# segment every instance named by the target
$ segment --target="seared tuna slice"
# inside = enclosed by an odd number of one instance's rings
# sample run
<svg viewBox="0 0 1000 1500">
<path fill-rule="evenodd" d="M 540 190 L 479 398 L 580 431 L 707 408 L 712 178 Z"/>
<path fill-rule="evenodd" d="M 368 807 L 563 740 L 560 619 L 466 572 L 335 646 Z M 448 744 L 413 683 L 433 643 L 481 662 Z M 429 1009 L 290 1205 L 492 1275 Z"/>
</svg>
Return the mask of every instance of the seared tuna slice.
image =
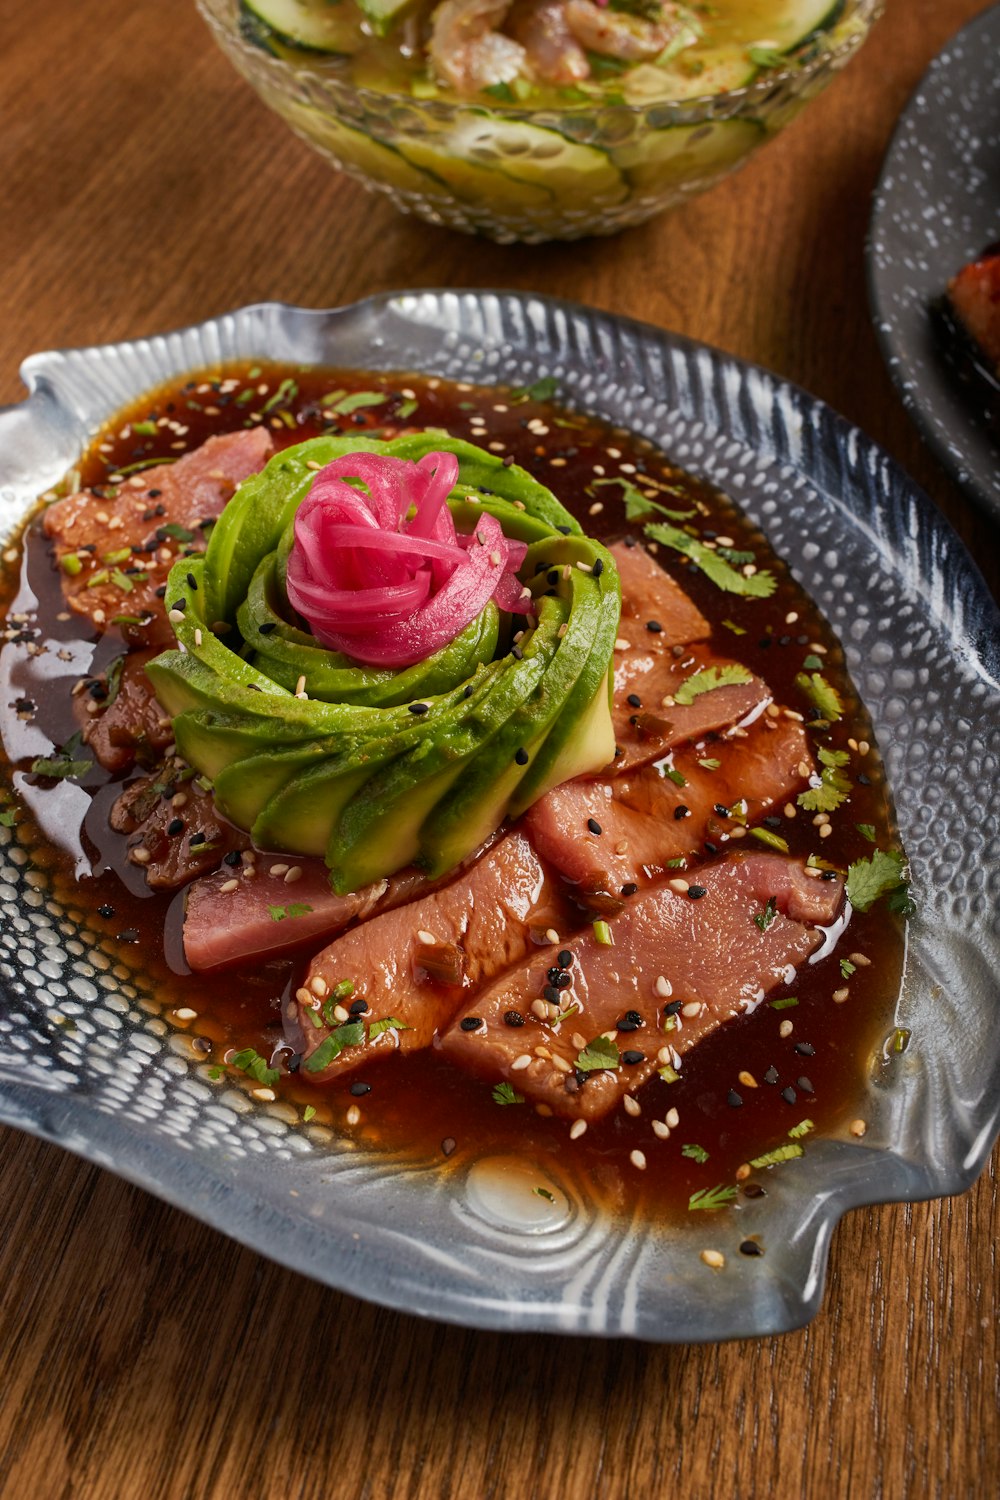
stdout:
<svg viewBox="0 0 1000 1500">
<path fill-rule="evenodd" d="M 981 351 L 985 361 L 996 375 L 1000 375 L 1000 250 L 995 249 L 961 270 L 948 285 L 948 299 L 957 318 Z"/>
<path fill-rule="evenodd" d="M 109 821 L 114 831 L 129 834 L 127 860 L 145 870 L 147 883 L 153 890 L 175 890 L 216 865 L 227 851 L 247 847 L 247 836 L 216 814 L 213 796 L 193 778 L 178 780 L 175 768 L 163 768 L 159 773 L 137 779 L 126 787 L 112 807 Z"/>
<path fill-rule="evenodd" d="M 322 1082 L 396 1048 L 407 1051 L 426 1047 L 481 985 L 523 959 L 550 926 L 552 893 L 543 867 L 526 839 L 517 831 L 507 836 L 457 879 L 421 899 L 375 917 L 339 937 L 314 959 L 295 1003 L 303 1053 L 302 1076 Z M 345 1023 L 332 1014 L 334 1005 L 365 1004 L 365 1010 Z"/>
<path fill-rule="evenodd" d="M 656 650 L 668 653 L 671 647 L 707 640 L 711 634 L 711 626 L 680 586 L 664 570 L 639 542 L 632 545 L 620 540 L 610 548 L 620 576 L 622 595 L 622 611 L 619 630 L 620 637 L 631 642 L 631 649 L 640 653 Z"/>
<path fill-rule="evenodd" d="M 201 524 L 216 519 L 242 480 L 261 469 L 274 448 L 268 432 L 256 428 L 209 438 L 202 446 L 171 463 L 142 471 L 117 487 L 117 494 L 85 490 L 52 504 L 44 514 L 43 527 L 54 546 L 67 604 L 100 631 L 117 622 L 130 644 L 164 647 L 174 639 L 158 591 L 165 583 L 172 564 L 187 551 L 204 551 L 207 539 Z"/>
<path fill-rule="evenodd" d="M 113 773 L 127 769 L 138 759 L 148 765 L 156 761 L 174 737 L 171 722 L 155 698 L 151 684 L 145 672 L 145 665 L 155 653 L 147 650 L 131 652 L 117 660 L 106 673 L 89 681 L 73 700 L 84 739 L 101 765 Z"/>
<path fill-rule="evenodd" d="M 599 942 L 590 928 L 565 944 L 549 946 L 512 969 L 472 1000 L 475 1028 L 459 1012 L 440 1045 L 445 1056 L 488 1082 L 508 1082 L 517 1092 L 561 1116 L 595 1119 L 612 1110 L 625 1093 L 633 1093 L 663 1066 L 679 1071 L 686 1053 L 713 1030 L 751 1011 L 822 943 L 818 926 L 833 923 L 841 904 L 842 881 L 813 878 L 802 863 L 778 854 L 735 855 L 701 870 L 694 881 L 666 882 L 632 899 L 609 924 L 612 944 Z M 553 992 L 549 970 L 560 965 L 560 947 L 570 984 Z M 525 1026 L 513 1031 L 503 1018 L 514 1009 L 527 1018 Z M 777 912 L 766 925 L 754 921 L 773 899 Z M 551 1019 L 536 1018 L 539 999 Z"/>
<path fill-rule="evenodd" d="M 328 868 L 321 859 L 272 854 L 242 855 L 241 859 L 193 882 L 187 894 L 183 932 L 185 959 L 193 970 L 200 971 L 254 959 L 270 959 L 292 950 L 309 940 L 329 939 L 355 919 L 364 920 L 374 913 L 416 898 L 428 889 L 427 877 L 411 869 L 347 895 L 338 895 L 330 888 Z M 300 872 L 289 881 L 285 877 L 292 871 Z"/>
<path fill-rule="evenodd" d="M 647 766 L 636 772 L 605 779 L 576 779 L 547 792 L 526 814 L 526 827 L 539 852 L 580 889 L 581 897 L 596 892 L 615 896 L 629 883 L 643 884 L 668 869 L 672 860 L 705 858 L 721 851 L 732 838 L 742 837 L 744 823 L 751 825 L 806 784 L 814 766 L 806 734 L 798 721 L 766 713 L 744 733 L 676 753 L 671 767 Z"/>
</svg>

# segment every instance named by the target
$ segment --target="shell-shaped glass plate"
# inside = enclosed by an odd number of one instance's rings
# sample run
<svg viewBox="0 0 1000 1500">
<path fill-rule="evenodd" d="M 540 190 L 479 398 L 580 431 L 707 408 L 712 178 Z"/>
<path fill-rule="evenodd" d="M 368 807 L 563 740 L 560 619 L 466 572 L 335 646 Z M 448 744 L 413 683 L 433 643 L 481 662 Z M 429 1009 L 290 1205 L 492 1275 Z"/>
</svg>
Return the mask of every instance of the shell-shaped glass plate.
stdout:
<svg viewBox="0 0 1000 1500">
<path fill-rule="evenodd" d="M 879 342 L 891 376 L 910 415 L 942 464 L 988 514 L 1000 519 L 1000 391 L 991 391 L 986 375 L 974 379 L 947 355 L 946 343 L 931 314 L 952 276 L 1000 238 L 1000 6 L 996 5 L 968 24 L 934 59 L 903 112 L 886 155 L 874 200 L 867 249 L 869 295 Z"/>
<path fill-rule="evenodd" d="M 97 423 L 140 391 L 178 373 L 224 360 L 262 357 L 522 384 L 554 374 L 567 401 L 651 437 L 682 465 L 729 491 L 763 529 L 838 631 L 886 760 L 918 902 L 894 1024 L 913 1032 L 907 1051 L 874 1056 L 856 1103 L 868 1133 L 811 1141 L 803 1159 L 769 1173 L 767 1197 L 661 1225 L 602 1217 L 568 1153 L 550 1202 L 532 1193 L 522 1163 L 457 1154 L 448 1162 L 391 1156 L 284 1119 L 280 1105 L 259 1106 L 225 1083 L 213 1083 L 119 950 L 106 953 L 81 911 L 55 902 L 13 829 L 0 828 L 0 1118 L 108 1167 L 285 1265 L 378 1303 L 471 1326 L 683 1341 L 770 1334 L 800 1326 L 818 1310 L 831 1231 L 847 1208 L 961 1192 L 985 1165 L 1000 1118 L 1000 834 L 1000 618 L 968 556 L 941 517 L 888 456 L 817 400 L 766 372 L 652 327 L 527 294 L 429 291 L 388 295 L 332 312 L 259 304 L 164 337 L 32 357 L 22 368 L 29 399 L 0 414 L 0 529 L 8 534 L 37 496 L 71 465 Z M 726 1254 L 725 1272 L 710 1270 L 698 1257 L 706 1244 Z M 738 1244 L 755 1235 L 766 1253 L 744 1258 Z"/>
</svg>

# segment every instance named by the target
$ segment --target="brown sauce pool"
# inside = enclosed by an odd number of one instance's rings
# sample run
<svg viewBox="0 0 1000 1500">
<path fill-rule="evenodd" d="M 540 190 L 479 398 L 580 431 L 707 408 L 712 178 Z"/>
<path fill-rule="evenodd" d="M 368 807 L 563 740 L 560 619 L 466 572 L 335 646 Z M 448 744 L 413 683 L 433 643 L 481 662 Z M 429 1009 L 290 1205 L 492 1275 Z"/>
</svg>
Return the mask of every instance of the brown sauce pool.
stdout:
<svg viewBox="0 0 1000 1500">
<path fill-rule="evenodd" d="M 566 1121 L 539 1116 L 529 1105 L 498 1107 L 489 1088 L 428 1052 L 375 1063 L 327 1086 L 316 1086 L 293 1074 L 281 1076 L 272 1107 L 320 1141 L 347 1134 L 364 1145 L 440 1162 L 441 1171 L 481 1155 L 514 1153 L 537 1166 L 542 1189 L 549 1164 L 557 1178 L 567 1152 L 605 1210 L 632 1215 L 686 1214 L 691 1194 L 720 1185 L 759 1195 L 770 1170 L 795 1171 L 794 1162 L 746 1171 L 747 1164 L 794 1139 L 807 1150 L 817 1135 L 848 1135 L 865 1080 L 890 1036 L 903 956 L 902 922 L 880 904 L 855 914 L 834 952 L 799 969 L 793 988 L 775 990 L 757 1010 L 702 1041 L 671 1085 L 655 1077 L 639 1092 L 640 1116 L 618 1110 L 571 1142 Z M 262 365 L 209 370 L 145 395 L 98 432 L 68 487 L 113 485 L 112 477 L 175 458 L 213 434 L 265 422 L 280 447 L 331 431 L 367 431 L 387 438 L 408 427 L 437 427 L 513 458 L 551 488 L 591 533 L 606 541 L 640 530 L 624 514 L 622 480 L 675 509 L 697 506 L 702 536 L 747 552 L 779 578 L 776 592 L 766 600 L 723 593 L 674 552 L 656 554 L 714 624 L 711 646 L 765 678 L 777 702 L 807 710 L 794 678 L 815 655 L 847 707 L 821 742 L 849 752 L 850 799 L 830 816 L 831 833 L 822 839 L 810 812 L 771 821 L 793 855 L 819 857 L 841 870 L 873 850 L 857 825 L 873 825 L 879 848 L 893 841 L 892 808 L 869 722 L 847 679 L 842 650 L 823 619 L 755 529 L 722 494 L 677 468 L 651 442 L 533 395 L 416 376 Z M 169 1023 L 189 1034 L 192 1060 L 217 1073 L 219 1088 L 256 1085 L 223 1061 L 232 1050 L 251 1046 L 267 1060 L 282 1043 L 282 998 L 294 993 L 316 944 L 299 959 L 249 965 L 204 977 L 183 972 L 179 935 L 182 898 L 148 892 L 141 870 L 125 862 L 125 839 L 108 829 L 107 813 L 122 784 L 96 765 L 78 783 L 39 784 L 26 767 L 74 732 L 70 690 L 79 676 L 94 674 L 123 650 L 115 627 L 96 642 L 64 607 L 58 575 L 36 517 L 4 555 L 0 608 L 7 619 L 0 669 L 5 805 L 21 823 L 35 822 L 45 842 L 35 860 L 59 900 L 99 935 L 102 949 L 138 970 Z M 663 1140 L 650 1127 L 672 1109 L 679 1122 Z M 586 922 L 567 894 L 565 932 Z M 842 972 L 841 961 L 858 954 L 871 961 Z M 349 1088 L 360 1081 L 371 1087 L 360 1099 Z M 645 1171 L 631 1161 L 637 1149 L 646 1157 Z"/>
</svg>

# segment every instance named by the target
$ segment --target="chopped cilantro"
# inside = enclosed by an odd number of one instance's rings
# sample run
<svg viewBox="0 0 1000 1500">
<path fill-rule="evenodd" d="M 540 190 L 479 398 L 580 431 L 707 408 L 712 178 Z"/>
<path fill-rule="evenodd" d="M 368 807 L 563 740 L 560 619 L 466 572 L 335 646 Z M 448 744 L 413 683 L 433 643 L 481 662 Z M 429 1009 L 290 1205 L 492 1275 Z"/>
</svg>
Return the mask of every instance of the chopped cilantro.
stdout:
<svg viewBox="0 0 1000 1500">
<path fill-rule="evenodd" d="M 524 1096 L 518 1094 L 508 1082 L 501 1082 L 493 1087 L 492 1096 L 495 1103 L 502 1106 L 524 1104 Z"/>
<path fill-rule="evenodd" d="M 395 1016 L 389 1016 L 372 1022 L 369 1028 L 369 1042 L 373 1041 L 385 1032 L 392 1030 L 399 1031 L 413 1029 L 408 1023 Z"/>
<path fill-rule="evenodd" d="M 230 1061 L 232 1066 L 243 1072 L 264 1086 L 270 1086 L 277 1081 L 280 1076 L 280 1070 L 269 1067 L 266 1061 L 252 1048 L 246 1048 L 234 1054 Z"/>
<path fill-rule="evenodd" d="M 672 767 L 663 767 L 661 774 L 672 781 L 676 785 L 681 787 L 687 784 L 684 775 L 678 770 Z"/>
<path fill-rule="evenodd" d="M 882 896 L 903 892 L 903 897 L 890 909 L 903 911 L 909 901 L 907 885 L 904 876 L 905 863 L 902 855 L 897 851 L 876 851 L 870 859 L 863 858 L 853 862 L 849 867 L 847 875 L 846 894 L 853 908 L 865 912 Z"/>
<path fill-rule="evenodd" d="M 850 795 L 850 783 L 840 768 L 850 760 L 847 752 L 821 747 L 817 753 L 822 766 L 819 786 L 813 786 L 798 795 L 797 804 L 805 810 L 815 812 L 832 812 Z"/>
<path fill-rule="evenodd" d="M 804 1119 L 788 1131 L 788 1136 L 793 1139 L 798 1139 L 812 1131 L 815 1127 L 813 1122 L 808 1119 Z"/>
<path fill-rule="evenodd" d="M 707 770 L 714 771 L 718 769 L 721 763 L 718 758 L 710 757 L 698 758 L 698 764 Z"/>
<path fill-rule="evenodd" d="M 794 684 L 815 706 L 827 721 L 835 722 L 841 719 L 843 714 L 843 705 L 838 692 L 820 673 L 815 671 L 810 674 L 803 672 L 796 675 Z"/>
<path fill-rule="evenodd" d="M 720 667 L 713 666 L 699 669 L 681 683 L 673 694 L 676 703 L 688 707 L 697 696 L 726 686 L 744 684 L 752 681 L 752 674 L 744 667 L 736 663 L 731 663 Z"/>
<path fill-rule="evenodd" d="M 134 579 L 117 567 L 112 570 L 110 577 L 111 581 L 117 585 L 123 592 L 128 593 L 132 592 L 134 587 Z M 144 578 L 146 575 L 136 575 Z"/>
<path fill-rule="evenodd" d="M 752 551 L 743 551 L 717 544 L 716 549 L 716 555 L 737 566 L 741 566 L 753 562 L 755 555 Z"/>
<path fill-rule="evenodd" d="M 516 388 L 511 391 L 511 399 L 519 403 L 530 401 L 549 401 L 555 395 L 558 387 L 558 380 L 553 376 L 547 376 L 539 379 L 530 385 Z"/>
<path fill-rule="evenodd" d="M 796 1142 L 790 1142 L 751 1160 L 749 1164 L 754 1170 L 772 1166 L 804 1155 L 804 1148 Z"/>
<path fill-rule="evenodd" d="M 305 1107 L 303 1114 L 303 1122 L 307 1123 L 316 1115 L 316 1107 L 309 1105 Z"/>
<path fill-rule="evenodd" d="M 297 902 L 286 906 L 274 905 L 269 905 L 268 910 L 271 920 L 276 921 L 303 916 L 312 912 L 313 908 L 307 903 Z"/>
<path fill-rule="evenodd" d="M 91 768 L 93 763 L 91 759 L 74 759 L 76 752 L 81 748 L 82 736 L 78 731 L 59 749 L 56 755 L 50 758 L 42 757 L 32 761 L 30 769 L 33 774 L 52 779 L 65 779 L 84 776 Z"/>
<path fill-rule="evenodd" d="M 806 670 L 821 670 L 823 666 L 822 660 L 814 654 L 810 654 L 803 660 L 803 668 Z"/>
<path fill-rule="evenodd" d="M 626 520 L 634 520 L 654 512 L 674 521 L 685 520 L 697 513 L 692 509 L 680 511 L 668 509 L 658 502 L 644 495 L 636 485 L 622 475 L 592 481 L 591 489 L 607 485 L 621 485 Z"/>
<path fill-rule="evenodd" d="M 107 688 L 107 696 L 104 704 L 105 708 L 110 707 L 116 699 L 120 690 L 122 674 L 126 658 L 124 653 L 111 662 L 106 670 L 105 676 Z"/>
<path fill-rule="evenodd" d="M 873 824 L 855 824 L 857 829 L 868 842 L 875 843 L 876 839 L 876 830 Z"/>
<path fill-rule="evenodd" d="M 289 377 L 282 380 L 277 389 L 261 409 L 265 414 L 271 411 L 277 406 L 289 403 L 294 400 L 298 393 L 298 384 Z"/>
<path fill-rule="evenodd" d="M 588 1072 L 606 1069 L 618 1069 L 620 1056 L 617 1044 L 600 1034 L 583 1048 L 575 1061 L 575 1066 L 579 1071 Z"/>
<path fill-rule="evenodd" d="M 767 598 L 775 591 L 776 581 L 772 573 L 762 570 L 747 576 L 733 567 L 700 540 L 677 528 L 651 522 L 643 529 L 650 538 L 689 557 L 716 586 L 724 591 L 748 597 Z"/>
<path fill-rule="evenodd" d="M 699 1144 L 691 1143 L 682 1146 L 682 1156 L 693 1160 L 703 1165 L 709 1158 L 709 1152 Z"/>
<path fill-rule="evenodd" d="M 671 1084 L 679 1080 L 680 1075 L 673 1067 L 668 1064 L 658 1069 L 658 1076 L 666 1083 Z"/>
<path fill-rule="evenodd" d="M 710 1189 L 702 1189 L 695 1192 L 689 1199 L 688 1207 L 689 1211 L 701 1210 L 708 1211 L 715 1211 L 721 1208 L 731 1201 L 737 1195 L 737 1188 L 733 1186 L 725 1186 L 720 1184 Z"/>
<path fill-rule="evenodd" d="M 593 932 L 595 941 L 599 944 L 605 946 L 612 946 L 614 941 L 609 923 L 603 920 L 598 920 L 593 923 Z"/>
<path fill-rule="evenodd" d="M 414 400 L 406 400 L 401 404 L 397 410 L 396 415 L 397 419 L 405 419 L 411 416 L 418 409 L 418 403 Z"/>
<path fill-rule="evenodd" d="M 326 393 L 321 399 L 320 403 L 323 408 L 333 406 L 345 396 L 346 392 L 343 388 Z"/>
<path fill-rule="evenodd" d="M 143 436 L 155 436 L 157 432 L 157 423 L 153 420 L 145 420 L 132 423 L 132 429 L 133 433 Z"/>
<path fill-rule="evenodd" d="M 798 997 L 792 996 L 786 996 L 769 1002 L 771 1008 L 779 1010 L 795 1007 L 799 1004 Z"/>
<path fill-rule="evenodd" d="M 543 1187 L 536 1187 L 531 1190 L 534 1194 L 544 1199 L 550 1203 L 555 1203 L 555 1198 L 551 1191 Z"/>
<path fill-rule="evenodd" d="M 333 409 L 338 415 L 348 415 L 364 408 L 380 405 L 389 400 L 385 393 L 361 391 L 345 396 L 334 404 Z"/>
<path fill-rule="evenodd" d="M 745 628 L 738 625 L 729 619 L 726 619 L 721 622 L 724 627 L 728 629 L 733 633 L 737 635 L 745 635 L 747 632 Z"/>
<path fill-rule="evenodd" d="M 9 828 L 14 827 L 16 820 L 16 812 L 12 809 L 5 809 L 0 812 L 0 825 Z"/>
<path fill-rule="evenodd" d="M 177 523 L 169 522 L 157 528 L 157 534 L 172 538 L 183 543 L 189 543 L 195 539 L 195 533 Z"/>
<path fill-rule="evenodd" d="M 307 1072 L 318 1072 L 324 1070 L 338 1057 L 345 1047 L 363 1045 L 365 1038 L 363 1024 L 359 1021 L 342 1024 L 327 1036 L 312 1055 L 302 1064 Z"/>
<path fill-rule="evenodd" d="M 852 974 L 856 972 L 856 967 L 849 959 L 841 958 L 839 962 L 842 977 L 849 978 Z"/>
<path fill-rule="evenodd" d="M 775 899 L 773 897 L 768 899 L 763 911 L 753 918 L 755 924 L 762 933 L 766 932 L 774 920 L 777 912 Z"/>
</svg>

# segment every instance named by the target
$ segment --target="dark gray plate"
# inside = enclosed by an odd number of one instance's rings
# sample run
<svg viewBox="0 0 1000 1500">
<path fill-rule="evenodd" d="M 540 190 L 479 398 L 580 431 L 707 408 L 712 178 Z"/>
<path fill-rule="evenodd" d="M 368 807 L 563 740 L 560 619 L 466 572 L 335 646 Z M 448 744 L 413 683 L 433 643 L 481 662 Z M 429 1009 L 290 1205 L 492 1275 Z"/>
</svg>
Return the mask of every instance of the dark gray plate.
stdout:
<svg viewBox="0 0 1000 1500">
<path fill-rule="evenodd" d="M 334 312 L 259 305 L 162 338 L 33 357 L 23 368 L 29 399 L 0 414 L 0 533 L 8 534 L 38 494 L 68 469 L 98 422 L 144 388 L 219 359 L 260 358 L 434 372 L 451 378 L 522 383 L 555 374 L 567 400 L 653 437 L 680 463 L 730 491 L 763 528 L 838 630 L 885 755 L 919 902 L 895 1019 L 914 1039 L 902 1056 L 875 1056 L 856 1103 L 868 1135 L 815 1140 L 802 1160 L 770 1172 L 767 1197 L 664 1226 L 602 1219 L 568 1152 L 549 1206 L 529 1192 L 516 1164 L 477 1160 L 471 1148 L 442 1172 L 439 1161 L 394 1157 L 298 1123 L 280 1104 L 257 1106 L 227 1081 L 213 1082 L 181 1033 L 172 1032 L 127 959 L 52 898 L 15 830 L 0 829 L 0 1118 L 100 1163 L 287 1265 L 376 1302 L 473 1326 L 688 1341 L 773 1333 L 801 1325 L 819 1306 L 830 1234 L 847 1208 L 957 1192 L 969 1186 L 988 1158 L 1000 1117 L 1000 832 L 995 792 L 1000 766 L 1000 619 L 975 569 L 945 522 L 886 455 L 822 404 L 770 374 L 656 329 L 556 301 L 520 294 L 423 292 L 382 297 Z M 698 1257 L 707 1244 L 726 1253 L 726 1271 L 711 1272 Z M 758 1235 L 766 1254 L 747 1260 L 737 1247 L 746 1235 Z"/>
<path fill-rule="evenodd" d="M 947 345 L 930 312 L 951 277 L 1000 237 L 1000 7 L 993 7 L 964 28 L 935 58 L 903 112 L 888 150 L 874 201 L 867 249 L 870 302 L 883 355 L 908 411 L 940 461 L 981 507 L 1000 520 L 1000 394 L 993 398 L 984 378 L 970 379 L 970 372 L 948 357 Z"/>
</svg>

